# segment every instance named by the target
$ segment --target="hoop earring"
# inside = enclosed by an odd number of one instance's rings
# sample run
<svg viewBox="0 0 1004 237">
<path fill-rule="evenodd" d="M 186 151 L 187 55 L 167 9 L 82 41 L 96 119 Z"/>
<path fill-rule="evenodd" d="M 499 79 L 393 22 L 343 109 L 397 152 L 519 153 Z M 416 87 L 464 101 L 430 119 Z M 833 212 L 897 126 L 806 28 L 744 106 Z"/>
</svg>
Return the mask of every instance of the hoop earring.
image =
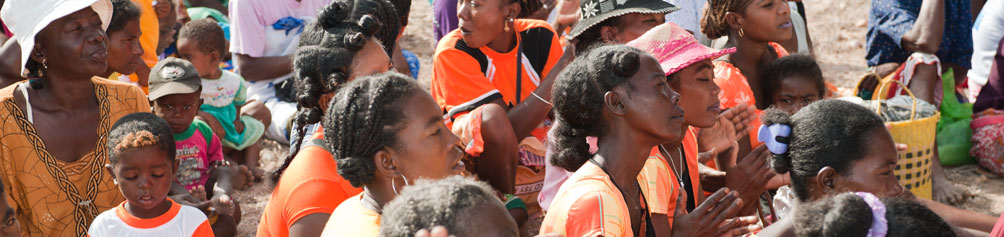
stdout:
<svg viewBox="0 0 1004 237">
<path fill-rule="evenodd" d="M 392 189 L 395 194 L 395 196 L 399 195 L 397 189 L 396 191 L 396 186 L 395 182 L 396 178 L 395 178 L 393 179 L 392 180 Z M 405 184 L 406 187 L 407 185 L 408 187 L 409 183 L 406 177 L 402 175 L 399 176 L 404 180 Z"/>
</svg>

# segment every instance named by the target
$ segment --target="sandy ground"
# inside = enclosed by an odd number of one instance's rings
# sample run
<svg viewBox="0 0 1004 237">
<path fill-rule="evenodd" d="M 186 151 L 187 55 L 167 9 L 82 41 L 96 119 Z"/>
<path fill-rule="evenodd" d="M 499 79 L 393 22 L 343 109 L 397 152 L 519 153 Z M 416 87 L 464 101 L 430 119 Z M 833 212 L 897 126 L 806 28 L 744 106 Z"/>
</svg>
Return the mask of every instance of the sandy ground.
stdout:
<svg viewBox="0 0 1004 237">
<path fill-rule="evenodd" d="M 865 35 L 869 4 L 869 0 L 843 0 L 839 1 L 806 1 L 809 29 L 814 45 L 814 54 L 819 62 L 828 81 L 841 88 L 842 94 L 849 94 L 857 80 L 866 71 L 865 54 Z M 959 186 L 968 190 L 975 195 L 959 207 L 996 216 L 1004 210 L 1004 179 L 988 172 L 976 165 L 966 165 L 959 167 L 948 167 L 949 178 Z M 432 9 L 427 0 L 413 0 L 409 25 L 400 41 L 401 47 L 418 55 L 421 62 L 420 83 L 427 88 L 431 73 L 432 57 L 435 47 L 435 41 L 432 31 Z M 244 213 L 239 229 L 239 236 L 254 236 L 262 211 L 271 195 L 272 185 L 269 181 L 257 184 L 249 190 L 238 193 L 236 197 L 241 203 Z M 263 169 L 271 171 L 278 167 L 286 156 L 287 150 L 273 141 L 266 141 L 266 148 L 262 154 Z"/>
</svg>

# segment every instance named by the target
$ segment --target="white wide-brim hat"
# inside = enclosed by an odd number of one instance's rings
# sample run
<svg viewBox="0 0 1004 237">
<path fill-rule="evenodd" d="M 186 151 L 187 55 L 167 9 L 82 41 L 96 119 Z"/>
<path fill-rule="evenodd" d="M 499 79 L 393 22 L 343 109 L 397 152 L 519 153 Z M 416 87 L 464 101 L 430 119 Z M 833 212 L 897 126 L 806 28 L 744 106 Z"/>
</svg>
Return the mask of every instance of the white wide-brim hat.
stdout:
<svg viewBox="0 0 1004 237">
<path fill-rule="evenodd" d="M 20 66 L 21 76 L 27 77 L 28 72 L 25 66 L 34 47 L 36 35 L 52 22 L 63 17 L 90 6 L 97 13 L 102 23 L 102 29 L 107 29 L 109 23 L 113 12 L 113 7 L 110 0 L 6 0 L 0 11 L 0 17 L 12 33 L 20 46 L 21 53 Z"/>
</svg>

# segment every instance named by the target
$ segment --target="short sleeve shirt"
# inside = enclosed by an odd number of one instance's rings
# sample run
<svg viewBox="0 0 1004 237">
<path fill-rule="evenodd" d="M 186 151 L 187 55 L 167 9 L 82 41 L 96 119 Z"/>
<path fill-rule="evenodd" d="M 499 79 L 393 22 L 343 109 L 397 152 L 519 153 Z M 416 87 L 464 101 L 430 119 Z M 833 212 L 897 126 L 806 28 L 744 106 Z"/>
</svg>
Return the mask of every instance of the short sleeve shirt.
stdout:
<svg viewBox="0 0 1004 237">
<path fill-rule="evenodd" d="M 281 55 L 266 55 L 266 48 L 268 44 L 266 40 L 266 31 L 272 28 L 272 25 L 280 19 L 287 17 L 302 18 L 316 18 L 318 11 L 330 4 L 333 0 L 232 0 L 228 5 L 231 27 L 230 52 L 244 54 L 253 57 L 276 56 Z"/>
<path fill-rule="evenodd" d="M 509 52 L 497 52 L 486 46 L 475 48 L 468 46 L 461 36 L 459 29 L 452 31 L 440 40 L 434 56 L 434 69 L 430 87 L 432 95 L 444 112 L 452 116 L 463 114 L 500 98 L 508 105 L 513 106 L 526 99 L 530 94 L 550 72 L 563 52 L 556 35 L 547 22 L 536 20 L 516 19 L 514 23 L 518 38 L 517 45 Z M 521 60 L 520 86 L 517 90 L 517 60 Z M 517 55 L 518 47 L 522 47 L 523 55 Z"/>
<path fill-rule="evenodd" d="M 223 161 L 222 145 L 218 137 L 213 134 L 211 129 L 206 123 L 199 120 L 193 120 L 192 124 L 184 132 L 174 135 L 176 146 L 176 159 L 179 163 L 178 170 L 176 174 L 176 181 L 188 190 L 190 190 L 200 185 L 205 185 L 209 178 L 209 170 L 211 162 Z"/>
<path fill-rule="evenodd" d="M 181 205 L 170 199 L 164 200 L 171 203 L 170 209 L 162 215 L 148 219 L 139 218 L 129 213 L 125 207 L 126 202 L 122 202 L 115 208 L 101 213 L 94 221 L 88 231 L 88 236 L 108 236 L 131 237 L 164 236 L 177 236 L 210 237 L 214 236 L 213 232 L 207 217 L 197 208 Z"/>
<path fill-rule="evenodd" d="M 677 175 L 657 146 L 652 149 L 644 167 L 638 177 L 639 183 L 648 203 L 650 213 L 667 215 L 669 220 L 669 225 L 672 226 L 677 200 L 683 187 L 680 187 Z M 701 191 L 699 181 L 696 139 L 694 130 L 688 129 L 682 144 L 686 163 L 687 174 L 689 177 L 685 178 L 684 182 L 689 181 L 691 186 L 692 192 L 688 194 L 688 205 L 692 206 L 696 206 L 697 201 L 696 199 Z"/>
<path fill-rule="evenodd" d="M 901 42 L 902 36 L 912 29 L 917 19 L 923 0 L 872 0 L 868 21 L 868 29 L 866 39 L 866 57 L 869 67 L 891 62 L 902 63 L 913 53 L 903 49 Z M 972 32 L 973 19 L 970 11 L 971 7 L 969 1 L 946 0 L 944 8 L 945 17 L 942 41 L 936 54 L 942 61 L 952 63 L 970 69 L 973 49 Z"/>
<path fill-rule="evenodd" d="M 606 236 L 610 237 L 625 236 L 633 236 L 629 211 L 622 194 L 609 177 L 600 167 L 587 161 L 562 185 L 550 206 L 540 228 L 540 234 L 558 234 L 562 236 Z"/>
</svg>

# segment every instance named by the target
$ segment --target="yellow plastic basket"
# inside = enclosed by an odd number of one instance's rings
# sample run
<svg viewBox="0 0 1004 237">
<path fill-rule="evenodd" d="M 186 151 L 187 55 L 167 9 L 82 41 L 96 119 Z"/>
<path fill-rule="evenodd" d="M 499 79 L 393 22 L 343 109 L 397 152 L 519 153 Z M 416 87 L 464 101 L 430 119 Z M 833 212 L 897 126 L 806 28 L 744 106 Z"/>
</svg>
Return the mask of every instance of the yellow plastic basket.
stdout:
<svg viewBox="0 0 1004 237">
<path fill-rule="evenodd" d="M 923 118 L 916 118 L 917 99 L 908 88 L 896 80 L 882 80 L 876 91 L 876 95 L 885 95 L 889 85 L 896 82 L 914 101 L 911 110 L 910 120 L 893 122 L 886 122 L 893 139 L 897 143 L 908 145 L 908 150 L 898 152 L 898 161 L 894 171 L 899 183 L 909 190 L 916 196 L 928 199 L 932 197 L 931 163 L 934 155 L 934 151 L 937 123 L 940 117 L 940 111 L 931 116 Z M 877 114 L 881 114 L 881 100 L 886 100 L 881 96 L 876 96 L 874 101 Z"/>
</svg>

